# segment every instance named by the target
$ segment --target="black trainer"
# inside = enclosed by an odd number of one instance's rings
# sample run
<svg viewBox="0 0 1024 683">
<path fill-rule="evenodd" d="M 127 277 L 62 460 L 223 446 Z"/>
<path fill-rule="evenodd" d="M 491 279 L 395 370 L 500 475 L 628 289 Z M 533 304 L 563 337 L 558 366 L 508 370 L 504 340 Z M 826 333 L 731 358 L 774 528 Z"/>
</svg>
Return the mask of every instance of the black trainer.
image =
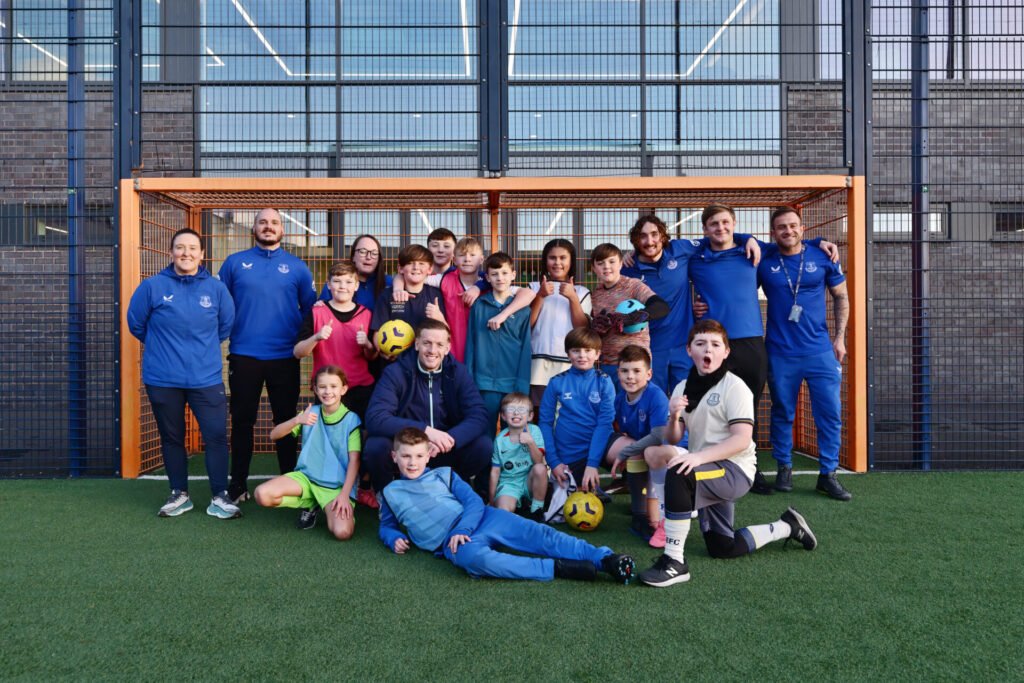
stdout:
<svg viewBox="0 0 1024 683">
<path fill-rule="evenodd" d="M 526 514 L 527 518 L 533 521 L 541 524 L 545 523 L 545 512 L 544 508 L 538 508 L 537 510 L 531 511 Z"/>
<path fill-rule="evenodd" d="M 646 542 L 649 541 L 654 532 L 649 520 L 646 516 L 633 516 L 629 527 L 629 531 Z"/>
<path fill-rule="evenodd" d="M 774 490 L 781 492 L 790 492 L 793 490 L 792 475 L 792 468 L 783 466 L 778 468 L 774 486 Z"/>
<path fill-rule="evenodd" d="M 763 474 L 759 471 L 756 471 L 751 491 L 756 494 L 763 495 L 770 495 L 774 493 L 774 489 L 768 483 Z"/>
<path fill-rule="evenodd" d="M 301 530 L 308 530 L 315 527 L 320 509 L 319 507 L 315 506 L 312 509 L 301 509 L 296 523 L 296 527 Z"/>
<path fill-rule="evenodd" d="M 785 522 L 791 526 L 790 536 L 787 540 L 794 540 L 802 544 L 804 549 L 810 551 L 815 549 L 817 545 L 817 541 L 815 536 L 804 518 L 796 509 L 789 507 L 781 516 L 781 521 Z"/>
<path fill-rule="evenodd" d="M 601 561 L 602 570 L 618 582 L 624 584 L 628 584 L 633 578 L 635 571 L 635 561 L 630 555 L 613 553 L 604 557 Z"/>
<path fill-rule="evenodd" d="M 240 483 L 232 482 L 229 486 L 227 496 L 232 503 L 238 505 L 251 499 L 251 495 L 249 492 L 245 483 Z"/>
<path fill-rule="evenodd" d="M 833 499 L 843 501 L 848 501 L 852 499 L 852 494 L 841 485 L 838 481 L 834 471 L 827 474 L 819 474 L 816 487 L 817 491 Z"/>
<path fill-rule="evenodd" d="M 640 581 L 650 586 L 657 587 L 666 587 L 674 584 L 688 581 L 690 577 L 687 563 L 678 561 L 663 553 L 651 568 L 639 573 Z"/>
<path fill-rule="evenodd" d="M 577 560 L 556 558 L 554 561 L 554 573 L 556 578 L 560 578 L 585 581 L 592 581 L 596 579 L 597 571 L 592 562 L 583 560 Z"/>
</svg>

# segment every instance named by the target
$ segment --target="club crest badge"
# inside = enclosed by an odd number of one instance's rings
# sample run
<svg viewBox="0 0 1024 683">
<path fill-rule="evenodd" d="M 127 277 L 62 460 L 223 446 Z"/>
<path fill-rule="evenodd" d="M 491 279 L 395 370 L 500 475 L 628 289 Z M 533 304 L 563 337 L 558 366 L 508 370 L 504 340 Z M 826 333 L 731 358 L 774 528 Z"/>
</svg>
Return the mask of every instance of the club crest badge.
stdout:
<svg viewBox="0 0 1024 683">
<path fill-rule="evenodd" d="M 212 306 L 212 302 L 211 298 L 207 295 L 202 295 L 199 299 L 199 305 L 204 308 L 209 308 Z"/>
<path fill-rule="evenodd" d="M 285 274 L 289 273 L 290 270 L 288 265 L 286 264 L 280 264 L 277 269 L 280 273 Z"/>
<path fill-rule="evenodd" d="M 708 406 L 713 407 L 719 405 L 721 401 L 721 397 L 719 393 L 716 392 L 709 395 L 707 399 Z"/>
<path fill-rule="evenodd" d="M 645 411 L 641 409 L 641 410 L 638 411 L 638 418 L 641 423 L 646 423 L 647 420 L 647 416 Z"/>
<path fill-rule="evenodd" d="M 700 241 L 696 239 L 690 239 L 692 246 L 697 247 L 701 246 L 700 245 Z"/>
<path fill-rule="evenodd" d="M 805 267 L 805 271 L 809 273 L 813 273 L 814 272 L 818 269 L 815 263 L 811 262 L 812 263 L 808 263 Z"/>
<path fill-rule="evenodd" d="M 599 391 L 595 390 L 590 393 L 588 397 L 590 402 L 596 404 L 601 402 L 601 396 Z"/>
<path fill-rule="evenodd" d="M 667 263 L 667 269 L 669 270 L 673 270 L 677 269 L 678 265 L 678 263 L 676 259 L 670 259 Z"/>
</svg>

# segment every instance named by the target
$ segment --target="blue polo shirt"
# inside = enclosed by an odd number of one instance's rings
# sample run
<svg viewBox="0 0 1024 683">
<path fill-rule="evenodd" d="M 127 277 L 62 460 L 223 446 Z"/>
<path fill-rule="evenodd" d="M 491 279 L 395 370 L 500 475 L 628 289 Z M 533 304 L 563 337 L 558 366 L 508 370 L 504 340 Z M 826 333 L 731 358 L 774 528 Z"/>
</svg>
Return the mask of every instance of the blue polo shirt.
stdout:
<svg viewBox="0 0 1024 683">
<path fill-rule="evenodd" d="M 649 383 L 634 402 L 630 403 L 625 391 L 621 390 L 617 393 L 615 401 L 615 417 L 619 431 L 626 434 L 635 440 L 641 439 L 647 436 L 653 428 L 667 425 L 669 411 L 668 399 L 663 390 L 653 383 Z"/>
<path fill-rule="evenodd" d="M 649 327 L 652 352 L 665 351 L 680 345 L 680 340 L 685 341 L 693 322 L 692 300 L 689 281 L 689 260 L 707 245 L 707 239 L 672 239 L 663 250 L 661 258 L 656 263 L 646 263 L 635 257 L 633 266 L 622 269 L 622 274 L 642 281 L 670 305 L 669 314 L 663 318 L 650 321 Z M 736 233 L 734 237 L 737 244 L 744 245 L 751 235 Z"/>
<path fill-rule="evenodd" d="M 826 290 L 846 281 L 839 264 L 832 263 L 824 252 L 805 243 L 804 260 L 801 274 L 801 255 L 782 256 L 775 244 L 765 246 L 758 270 L 758 281 L 767 299 L 767 325 L 766 348 L 772 355 L 791 356 L 814 355 L 831 351 L 832 347 L 826 316 Z M 790 321 L 789 316 L 794 302 L 803 307 L 798 323 Z M 798 276 L 800 281 L 799 289 L 795 300 L 789 282 L 796 286 Z"/>
<path fill-rule="evenodd" d="M 708 247 L 701 250 L 690 262 L 690 276 L 696 292 L 709 307 L 709 313 L 704 317 L 716 320 L 722 324 L 731 339 L 761 337 L 763 333 L 760 302 L 757 293 L 757 270 L 747 258 L 741 245 L 721 251 L 713 251 Z"/>
</svg>

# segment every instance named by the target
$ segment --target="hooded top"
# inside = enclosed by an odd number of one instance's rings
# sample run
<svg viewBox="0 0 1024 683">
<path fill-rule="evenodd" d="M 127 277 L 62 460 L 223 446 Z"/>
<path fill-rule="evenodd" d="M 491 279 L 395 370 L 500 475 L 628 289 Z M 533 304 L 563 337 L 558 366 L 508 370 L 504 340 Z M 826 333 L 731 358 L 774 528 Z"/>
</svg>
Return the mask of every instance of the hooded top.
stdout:
<svg viewBox="0 0 1024 683">
<path fill-rule="evenodd" d="M 131 333 L 145 345 L 142 364 L 142 377 L 145 384 L 164 387 L 199 388 L 217 385 L 222 382 L 222 359 L 221 342 L 229 336 L 235 317 L 235 307 L 226 287 L 201 266 L 195 275 L 178 275 L 171 264 L 159 273 L 143 281 L 132 295 L 126 319 Z"/>
</svg>

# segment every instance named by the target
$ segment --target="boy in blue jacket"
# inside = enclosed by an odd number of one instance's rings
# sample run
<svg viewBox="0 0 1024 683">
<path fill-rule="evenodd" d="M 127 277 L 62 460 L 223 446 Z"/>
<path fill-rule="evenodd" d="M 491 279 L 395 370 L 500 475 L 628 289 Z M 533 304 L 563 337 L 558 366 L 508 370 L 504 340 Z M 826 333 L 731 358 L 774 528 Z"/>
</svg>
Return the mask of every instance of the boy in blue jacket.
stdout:
<svg viewBox="0 0 1024 683">
<path fill-rule="evenodd" d="M 423 431 L 407 427 L 395 435 L 392 454 L 402 478 L 391 483 L 383 491 L 380 515 L 379 538 L 395 554 L 404 554 L 412 545 L 445 558 L 472 576 L 547 581 L 557 578 L 594 580 L 599 569 L 625 585 L 632 578 L 635 564 L 631 556 L 616 554 L 608 547 L 597 547 L 545 525 L 531 521 L 504 510 L 485 506 L 482 499 L 448 467 L 430 469 L 430 441 Z M 541 557 L 526 557 L 498 551 L 497 546 Z"/>
<path fill-rule="evenodd" d="M 506 394 L 514 392 L 528 393 L 531 366 L 530 315 L 528 310 L 510 314 L 501 323 L 493 320 L 513 302 L 512 285 L 516 275 L 512 259 L 507 253 L 497 252 L 487 258 L 484 265 L 486 278 L 491 287 L 490 291 L 480 296 L 470 310 L 465 353 L 466 366 L 480 391 L 488 413 L 489 425 L 494 426 L 497 422 L 501 401 Z"/>
<path fill-rule="evenodd" d="M 560 486 L 566 487 L 569 471 L 578 485 L 586 491 L 596 490 L 599 480 L 598 469 L 607 450 L 612 433 L 615 405 L 615 391 L 609 376 L 595 368 L 602 346 L 602 337 L 587 327 L 576 327 L 565 336 L 565 347 L 570 363 L 570 368 L 552 378 L 546 388 L 540 407 L 539 426 L 544 438 L 547 462 Z"/>
</svg>

